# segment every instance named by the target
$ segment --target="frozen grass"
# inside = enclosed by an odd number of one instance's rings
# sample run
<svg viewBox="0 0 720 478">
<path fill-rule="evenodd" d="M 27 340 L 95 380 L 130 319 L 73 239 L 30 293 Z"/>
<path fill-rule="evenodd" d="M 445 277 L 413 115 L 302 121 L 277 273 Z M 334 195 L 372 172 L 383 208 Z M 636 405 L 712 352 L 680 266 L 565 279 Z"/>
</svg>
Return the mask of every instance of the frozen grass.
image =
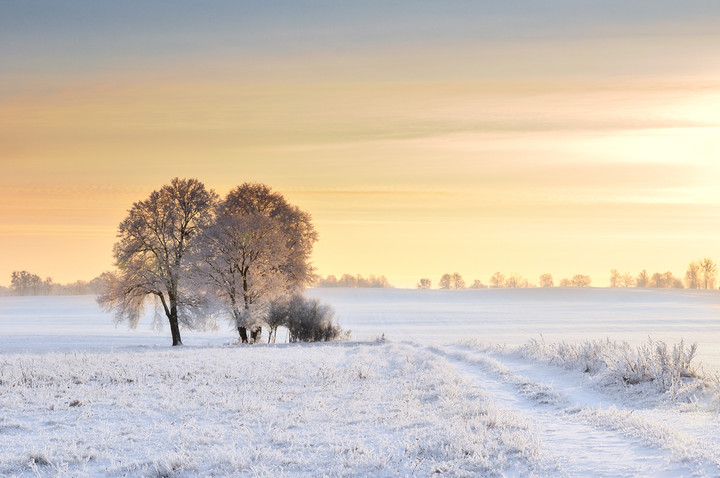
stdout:
<svg viewBox="0 0 720 478">
<path fill-rule="evenodd" d="M 541 340 L 533 339 L 526 344 L 516 348 L 504 348 L 505 352 L 516 353 L 522 357 L 585 373 L 599 386 L 622 390 L 627 395 L 642 395 L 655 394 L 672 402 L 696 403 L 701 400 L 716 407 L 720 402 L 720 380 L 715 376 L 706 375 L 696 362 L 697 344 L 686 345 L 683 340 L 671 346 L 661 341 L 648 340 L 644 345 L 632 346 L 625 342 L 619 342 L 608 340 L 588 341 L 577 343 L 562 342 L 549 344 Z"/>
<path fill-rule="evenodd" d="M 407 345 L 385 343 L 354 345 L 225 347 L 95 353 L 0 355 L 0 475 L 7 476 L 287 476 L 424 476 L 439 472 L 454 476 L 530 475 L 550 470 L 524 420 L 492 408 L 480 392 L 443 359 Z"/>
</svg>

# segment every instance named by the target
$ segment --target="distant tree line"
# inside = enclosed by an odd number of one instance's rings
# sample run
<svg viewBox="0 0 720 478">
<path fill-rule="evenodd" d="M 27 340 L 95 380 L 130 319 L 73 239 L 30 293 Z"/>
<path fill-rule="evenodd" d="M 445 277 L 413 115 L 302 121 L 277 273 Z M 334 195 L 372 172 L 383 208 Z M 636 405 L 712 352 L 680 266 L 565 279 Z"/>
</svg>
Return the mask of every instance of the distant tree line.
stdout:
<svg viewBox="0 0 720 478">
<path fill-rule="evenodd" d="M 689 264 L 683 279 L 675 276 L 669 271 L 663 273 L 657 272 L 650 274 L 645 270 L 641 271 L 635 278 L 629 273 L 621 273 L 616 269 L 611 270 L 610 275 L 610 287 L 628 287 L 694 289 L 713 289 L 717 288 L 716 282 L 718 274 L 718 267 L 711 258 L 704 258 L 690 263 Z"/>
<path fill-rule="evenodd" d="M 348 288 L 391 288 L 393 287 L 383 275 L 379 276 L 371 275 L 367 278 L 366 278 L 359 274 L 355 275 L 348 274 L 344 274 L 338 279 L 333 275 L 329 275 L 324 278 L 320 278 L 314 283 L 314 287 L 325 288 L 343 287 Z"/>
<path fill-rule="evenodd" d="M 56 283 L 50 277 L 43 279 L 38 275 L 25 270 L 21 271 L 13 271 L 11 275 L 11 280 L 10 287 L 0 287 L 0 295 L 28 296 L 49 295 L 97 295 L 103 290 L 104 278 L 100 276 L 88 281 L 77 280 L 76 282 L 64 284 Z"/>
<path fill-rule="evenodd" d="M 628 272 L 622 273 L 615 269 L 610 270 L 609 286 L 613 288 L 621 287 L 660 288 L 717 289 L 718 266 L 709 258 L 704 258 L 690 263 L 683 279 L 677 277 L 671 272 L 656 272 L 651 274 L 643 269 L 636 277 Z M 495 272 L 490 278 L 486 286 L 481 280 L 475 279 L 468 287 L 461 274 L 456 272 L 443 274 L 438 283 L 438 289 L 461 289 L 468 288 L 472 289 L 493 288 L 519 288 L 538 287 L 519 274 L 514 273 L 507 276 L 500 272 Z M 563 287 L 588 287 L 593 283 L 588 275 L 577 274 L 569 278 L 562 278 L 556 286 Z M 539 276 L 539 287 L 554 287 L 556 282 L 551 274 L 546 273 Z M 432 289 L 432 280 L 426 277 L 420 279 L 416 285 L 417 289 Z"/>
<path fill-rule="evenodd" d="M 437 286 L 441 289 L 462 289 L 467 288 L 474 289 L 497 288 L 523 288 L 538 287 L 534 284 L 530 283 L 528 279 L 516 273 L 511 274 L 507 276 L 500 272 L 496 272 L 491 276 L 487 285 L 480 280 L 476 278 L 468 287 L 461 274 L 456 272 L 451 274 L 447 273 L 442 275 Z M 579 274 L 570 279 L 562 279 L 559 285 L 562 287 L 588 287 L 591 283 L 590 276 Z M 540 276 L 540 287 L 554 287 L 554 281 L 551 274 L 544 274 Z M 432 289 L 432 282 L 430 278 L 421 278 L 415 287 L 419 289 Z"/>
</svg>

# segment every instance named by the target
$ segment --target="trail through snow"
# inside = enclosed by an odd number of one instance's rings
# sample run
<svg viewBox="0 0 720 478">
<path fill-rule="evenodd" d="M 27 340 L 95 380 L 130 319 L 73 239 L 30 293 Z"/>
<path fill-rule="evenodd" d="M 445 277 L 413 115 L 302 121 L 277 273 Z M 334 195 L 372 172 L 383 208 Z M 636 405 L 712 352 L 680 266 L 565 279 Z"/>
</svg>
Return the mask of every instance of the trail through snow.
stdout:
<svg viewBox="0 0 720 478">
<path fill-rule="evenodd" d="M 688 414 L 668 409 L 659 414 L 656 408 L 650 413 L 632 409 L 620 398 L 589 389 L 583 383 L 582 376 L 547 365 L 515 357 L 475 350 L 460 346 L 427 347 L 430 352 L 443 357 L 485 393 L 497 408 L 519 415 L 533 424 L 531 429 L 550 458 L 558 462 L 558 469 L 568 477 L 626 477 L 643 476 L 666 477 L 693 476 L 720 476 L 720 423 L 708 413 Z"/>
</svg>

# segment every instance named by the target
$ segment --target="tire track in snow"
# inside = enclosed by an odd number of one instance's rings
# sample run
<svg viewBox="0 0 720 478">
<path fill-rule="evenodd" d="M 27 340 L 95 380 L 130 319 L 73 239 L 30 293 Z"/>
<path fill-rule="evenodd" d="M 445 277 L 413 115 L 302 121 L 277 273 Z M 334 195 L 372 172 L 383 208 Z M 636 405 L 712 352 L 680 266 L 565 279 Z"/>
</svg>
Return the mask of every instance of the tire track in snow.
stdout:
<svg viewBox="0 0 720 478">
<path fill-rule="evenodd" d="M 671 477 L 686 476 L 720 476 L 720 467 L 712 452 L 704 453 L 705 447 L 699 445 L 694 439 L 663 424 L 656 424 L 625 410 L 619 410 L 614 406 L 604 407 L 594 400 L 581 400 L 572 389 L 559 389 L 546 383 L 536 381 L 517 373 L 506 365 L 483 352 L 461 350 L 451 347 L 425 347 L 428 351 L 443 357 L 483 390 L 497 407 L 525 417 L 531 423 L 546 452 L 559 462 L 559 468 L 569 476 L 608 477 L 639 476 Z"/>
</svg>

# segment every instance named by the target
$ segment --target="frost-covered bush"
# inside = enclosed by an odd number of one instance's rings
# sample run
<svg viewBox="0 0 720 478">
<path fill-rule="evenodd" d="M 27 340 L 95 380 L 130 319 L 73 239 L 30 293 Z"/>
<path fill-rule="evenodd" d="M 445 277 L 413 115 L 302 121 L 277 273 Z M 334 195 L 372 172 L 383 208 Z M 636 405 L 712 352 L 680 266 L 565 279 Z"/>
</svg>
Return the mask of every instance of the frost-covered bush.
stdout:
<svg viewBox="0 0 720 478">
<path fill-rule="evenodd" d="M 624 385 L 635 385 L 649 382 L 660 392 L 677 393 L 683 386 L 683 379 L 700 378 L 696 367 L 693 362 L 697 352 L 697 344 L 686 345 L 682 340 L 671 348 L 663 342 L 650 340 L 639 347 L 633 347 L 625 342 L 615 342 L 607 339 L 600 341 L 590 341 L 577 344 L 560 343 L 548 344 L 542 341 L 533 340 L 520 349 L 523 355 L 558 365 L 564 368 L 577 370 L 601 377 L 607 382 L 612 382 Z"/>
<path fill-rule="evenodd" d="M 345 339 L 349 336 L 349 332 L 345 332 L 335 321 L 335 310 L 327 304 L 323 304 L 317 299 L 307 298 L 300 294 L 296 294 L 272 302 L 268 308 L 267 321 L 271 326 L 271 335 L 278 325 L 283 325 L 289 330 L 289 342 L 311 342 L 340 340 Z"/>
</svg>

